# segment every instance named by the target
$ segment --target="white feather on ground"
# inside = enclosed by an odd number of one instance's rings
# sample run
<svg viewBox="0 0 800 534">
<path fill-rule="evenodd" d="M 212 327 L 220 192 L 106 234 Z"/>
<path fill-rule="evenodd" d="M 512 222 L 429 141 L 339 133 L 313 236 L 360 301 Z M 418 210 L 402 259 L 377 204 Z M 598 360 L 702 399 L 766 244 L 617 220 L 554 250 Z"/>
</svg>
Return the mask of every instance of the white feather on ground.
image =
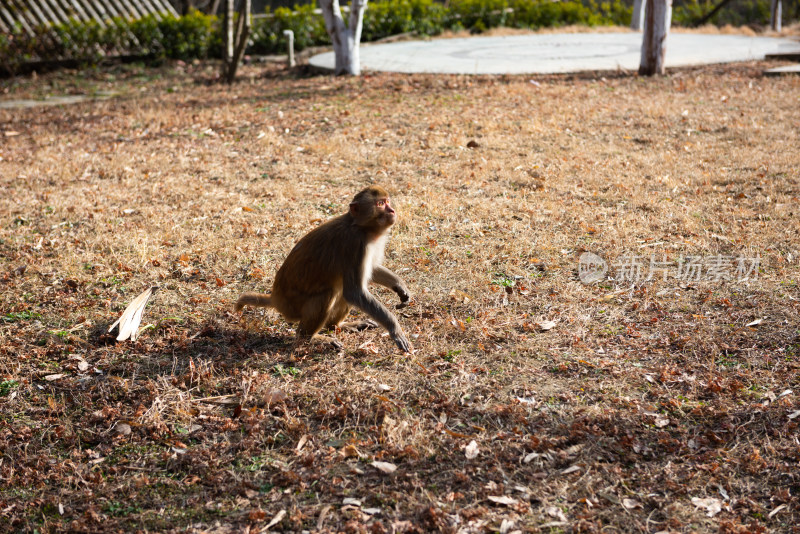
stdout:
<svg viewBox="0 0 800 534">
<path fill-rule="evenodd" d="M 141 322 L 144 310 L 150 298 L 159 288 L 158 286 L 152 286 L 136 297 L 127 307 L 120 318 L 109 328 L 109 333 L 119 324 L 119 334 L 116 339 L 122 341 L 130 338 L 131 341 L 135 341 L 139 333 L 139 326 Z"/>
</svg>

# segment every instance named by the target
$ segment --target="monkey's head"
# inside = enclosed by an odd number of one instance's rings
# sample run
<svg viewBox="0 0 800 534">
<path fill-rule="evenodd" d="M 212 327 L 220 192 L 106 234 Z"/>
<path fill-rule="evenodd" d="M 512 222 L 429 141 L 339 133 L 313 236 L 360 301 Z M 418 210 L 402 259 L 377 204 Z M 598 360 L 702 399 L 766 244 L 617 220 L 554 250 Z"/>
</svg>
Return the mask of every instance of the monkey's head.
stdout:
<svg viewBox="0 0 800 534">
<path fill-rule="evenodd" d="M 358 193 L 350 204 L 350 216 L 353 218 L 356 225 L 369 229 L 380 232 L 387 229 L 395 222 L 396 216 L 396 212 L 391 206 L 388 192 L 380 186 L 371 186 Z"/>
</svg>

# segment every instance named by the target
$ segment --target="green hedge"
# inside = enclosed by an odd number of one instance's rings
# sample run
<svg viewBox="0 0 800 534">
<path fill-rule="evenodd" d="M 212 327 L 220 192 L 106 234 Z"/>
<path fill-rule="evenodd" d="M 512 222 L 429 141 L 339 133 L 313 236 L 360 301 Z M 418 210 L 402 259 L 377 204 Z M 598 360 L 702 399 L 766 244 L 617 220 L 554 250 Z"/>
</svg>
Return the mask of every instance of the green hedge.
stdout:
<svg viewBox="0 0 800 534">
<path fill-rule="evenodd" d="M 444 31 L 465 29 L 478 33 L 494 27 L 505 26 L 520 28 L 539 28 L 572 24 L 595 25 L 614 24 L 629 25 L 633 7 L 625 5 L 623 0 L 611 0 L 603 3 L 592 0 L 451 0 L 447 7 L 432 0 L 374 0 L 369 2 L 363 21 L 362 40 L 368 42 L 394 35 L 411 32 L 421 36 L 434 36 Z M 328 44 L 330 41 L 326 33 L 322 16 L 314 13 L 316 5 L 297 5 L 293 10 L 277 8 L 269 19 L 258 19 L 254 25 L 251 45 L 247 51 L 251 53 L 281 53 L 285 51 L 285 39 L 281 32 L 285 29 L 292 29 L 295 34 L 295 45 L 298 50 L 311 46 Z"/>
<path fill-rule="evenodd" d="M 222 47 L 222 40 L 220 27 L 215 16 L 206 15 L 198 11 L 193 11 L 182 17 L 169 16 L 160 20 L 154 20 L 150 17 L 136 21 L 131 26 L 132 31 L 147 52 L 174 59 L 184 59 L 205 58 L 212 54 L 220 55 Z"/>
<path fill-rule="evenodd" d="M 362 34 L 362 41 L 372 41 L 389 36 L 412 32 L 422 36 L 427 36 L 439 34 L 448 26 L 448 11 L 441 3 L 436 3 L 431 0 L 405 0 L 387 1 L 380 1 L 370 2 L 365 13 Z"/>
<path fill-rule="evenodd" d="M 311 46 L 323 45 L 329 42 L 322 16 L 314 14 L 315 4 L 297 5 L 293 10 L 284 7 L 278 8 L 272 13 L 272 17 L 256 19 L 253 24 L 250 42 L 247 52 L 254 54 L 263 54 L 284 53 L 286 49 L 286 39 L 283 34 L 283 30 L 292 30 L 294 34 L 295 47 L 298 51 Z"/>
<path fill-rule="evenodd" d="M 27 35 L 18 25 L 10 33 L 0 35 L 0 67 L 12 73 L 22 64 L 35 60 L 46 61 L 62 59 L 75 59 L 89 63 L 95 62 L 106 56 L 132 54 L 152 55 L 163 58 L 185 59 L 203 58 L 220 54 L 222 43 L 220 28 L 217 18 L 194 10 L 185 16 L 177 17 L 171 15 L 161 18 L 151 15 L 132 21 L 117 16 L 102 26 L 96 21 L 81 21 L 74 19 L 54 25 L 49 29 L 41 27 L 37 28 L 34 36 Z"/>
<path fill-rule="evenodd" d="M 373 41 L 384 37 L 413 31 L 422 36 L 436 35 L 448 28 L 447 10 L 440 4 L 429 0 L 384 0 L 370 2 L 364 16 L 362 35 L 362 41 Z M 288 28 L 294 32 L 295 46 L 298 51 L 308 47 L 326 45 L 330 43 L 325 27 L 323 17 L 315 12 L 316 4 L 296 5 L 293 9 L 278 8 L 267 18 L 259 18 L 254 21 L 252 35 L 248 53 L 263 54 L 283 53 L 286 49 L 286 39 L 282 33 Z"/>
<path fill-rule="evenodd" d="M 193 11 L 184 16 L 159 18 L 152 16 L 133 21 L 116 17 L 103 27 L 96 22 L 67 21 L 50 29 L 37 28 L 34 36 L 28 36 L 19 26 L 0 36 L 0 68 L 13 73 L 19 65 L 34 60 L 52 60 L 70 58 L 93 63 L 102 57 L 126 54 L 146 54 L 161 58 L 185 59 L 219 57 L 222 50 L 222 28 L 218 17 Z M 447 5 L 431 0 L 373 0 L 368 5 L 364 18 L 362 41 L 371 41 L 397 34 L 413 32 L 421 36 L 435 35 L 447 30 L 465 29 L 478 33 L 494 27 L 537 28 L 567 25 L 629 25 L 633 0 L 450 0 Z M 286 45 L 283 30 L 293 30 L 297 50 L 329 43 L 322 16 L 314 13 L 317 4 L 306 4 L 290 9 L 278 8 L 267 17 L 255 19 L 247 52 L 253 54 L 284 53 Z M 712 23 L 738 25 L 768 21 L 770 0 L 734 0 L 728 8 L 722 10 L 712 19 Z M 673 25 L 691 25 L 712 9 L 719 0 L 674 0 Z M 785 21 L 797 19 L 800 3 L 788 3 L 784 15 Z"/>
<path fill-rule="evenodd" d="M 718 26 L 729 25 L 740 26 L 755 23 L 768 24 L 770 19 L 770 0 L 734 0 L 731 4 L 720 10 L 709 22 Z M 692 25 L 719 4 L 719 0 L 676 0 L 673 5 L 673 24 L 681 26 Z M 783 20 L 797 20 L 800 3 L 783 1 Z"/>
</svg>

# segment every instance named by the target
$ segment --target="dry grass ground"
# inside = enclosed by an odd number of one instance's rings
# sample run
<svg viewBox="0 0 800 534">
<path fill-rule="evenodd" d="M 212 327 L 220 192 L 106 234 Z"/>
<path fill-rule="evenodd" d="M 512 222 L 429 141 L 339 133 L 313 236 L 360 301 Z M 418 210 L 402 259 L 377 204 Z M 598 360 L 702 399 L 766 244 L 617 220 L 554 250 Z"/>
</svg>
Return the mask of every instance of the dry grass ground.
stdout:
<svg viewBox="0 0 800 534">
<path fill-rule="evenodd" d="M 375 75 L 354 79 L 293 76 L 253 67 L 232 88 L 211 83 L 213 68 L 202 65 L 151 70 L 133 66 L 2 81 L 3 99 L 111 90 L 112 99 L 60 107 L 0 110 L 0 488 L 0 530 L 251 532 L 273 530 L 371 532 L 793 532 L 800 523 L 799 360 L 800 77 L 763 78 L 760 64 L 679 70 L 664 78 L 641 79 L 634 76 L 474 77 Z M 273 312 L 248 310 L 241 319 L 230 313 L 231 303 L 244 290 L 268 289 L 276 269 L 296 240 L 320 221 L 343 212 L 354 192 L 374 181 L 389 188 L 401 215 L 389 242 L 386 264 L 405 278 L 416 299 L 399 317 L 418 350 L 403 356 L 381 332 L 341 333 L 343 353 L 318 351 L 290 361 L 292 328 Z M 637 284 L 611 280 L 588 286 L 578 280 L 578 256 L 590 250 L 613 262 L 627 256 L 760 256 L 759 273 L 747 281 L 657 279 Z M 116 342 L 105 332 L 132 298 L 153 283 L 162 287 L 144 314 L 149 327 L 136 342 Z M 376 288 L 383 302 L 395 303 L 396 295 Z M 396 471 L 385 474 L 374 462 L 394 463 Z"/>
</svg>

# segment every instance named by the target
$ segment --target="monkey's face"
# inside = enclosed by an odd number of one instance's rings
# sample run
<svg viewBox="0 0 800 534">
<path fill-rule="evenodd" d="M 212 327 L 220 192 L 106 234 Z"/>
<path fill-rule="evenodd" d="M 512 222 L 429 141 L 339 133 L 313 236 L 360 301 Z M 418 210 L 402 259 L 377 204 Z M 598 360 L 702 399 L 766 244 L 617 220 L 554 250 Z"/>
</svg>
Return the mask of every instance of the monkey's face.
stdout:
<svg viewBox="0 0 800 534">
<path fill-rule="evenodd" d="M 388 193 L 383 188 L 376 186 L 372 186 L 357 194 L 350 205 L 350 214 L 358 225 L 365 228 L 369 228 L 381 231 L 386 229 L 392 225 L 396 219 L 396 213 L 391 205 Z"/>
<path fill-rule="evenodd" d="M 375 206 L 378 219 L 382 226 L 388 227 L 395 223 L 396 217 L 396 212 L 391 206 L 389 197 L 376 199 Z"/>
</svg>

